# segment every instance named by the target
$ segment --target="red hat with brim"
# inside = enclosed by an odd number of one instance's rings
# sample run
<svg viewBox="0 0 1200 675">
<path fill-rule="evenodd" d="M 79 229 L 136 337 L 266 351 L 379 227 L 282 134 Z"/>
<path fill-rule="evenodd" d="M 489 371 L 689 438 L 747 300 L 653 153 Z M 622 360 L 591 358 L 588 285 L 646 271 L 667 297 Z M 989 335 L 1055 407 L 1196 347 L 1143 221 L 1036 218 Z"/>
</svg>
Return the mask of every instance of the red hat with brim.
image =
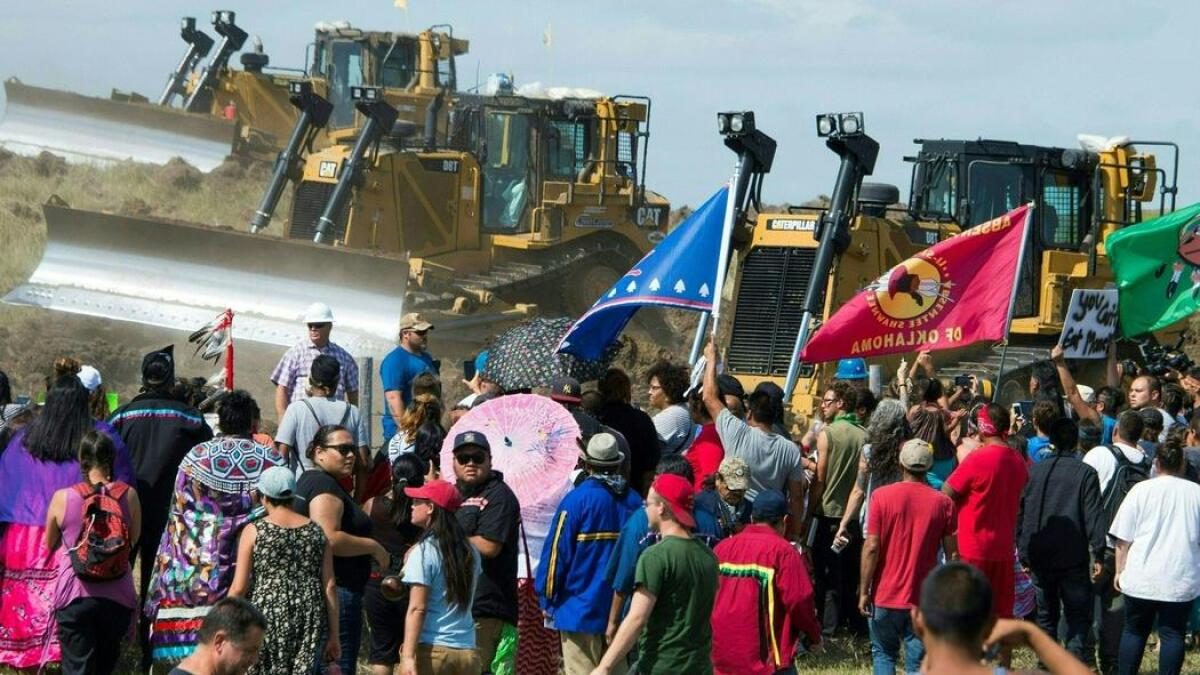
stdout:
<svg viewBox="0 0 1200 675">
<path fill-rule="evenodd" d="M 680 476 L 669 474 L 664 474 L 657 477 L 650 488 L 671 506 L 673 515 L 679 523 L 688 528 L 694 528 L 696 524 L 693 516 L 694 496 L 694 490 L 691 482 Z"/>
<path fill-rule="evenodd" d="M 460 493 L 454 485 L 442 480 L 433 480 L 425 482 L 421 487 L 406 487 L 404 491 L 405 495 L 412 499 L 427 499 L 446 511 L 454 512 L 461 506 L 462 500 Z"/>
</svg>

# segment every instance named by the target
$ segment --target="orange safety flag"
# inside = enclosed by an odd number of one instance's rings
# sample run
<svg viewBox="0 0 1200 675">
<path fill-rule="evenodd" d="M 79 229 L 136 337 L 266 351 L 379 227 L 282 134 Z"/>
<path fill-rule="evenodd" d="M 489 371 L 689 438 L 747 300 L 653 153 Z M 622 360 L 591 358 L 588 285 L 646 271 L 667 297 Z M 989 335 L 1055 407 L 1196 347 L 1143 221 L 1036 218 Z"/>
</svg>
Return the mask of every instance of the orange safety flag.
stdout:
<svg viewBox="0 0 1200 675">
<path fill-rule="evenodd" d="M 957 348 L 979 341 L 1005 339 L 1008 330 L 1010 306 L 1026 230 L 1033 211 L 1027 204 L 941 242 L 901 262 L 845 303 L 819 328 L 800 354 L 802 362 L 819 363 L 849 357 L 870 357 L 896 353 Z"/>
</svg>

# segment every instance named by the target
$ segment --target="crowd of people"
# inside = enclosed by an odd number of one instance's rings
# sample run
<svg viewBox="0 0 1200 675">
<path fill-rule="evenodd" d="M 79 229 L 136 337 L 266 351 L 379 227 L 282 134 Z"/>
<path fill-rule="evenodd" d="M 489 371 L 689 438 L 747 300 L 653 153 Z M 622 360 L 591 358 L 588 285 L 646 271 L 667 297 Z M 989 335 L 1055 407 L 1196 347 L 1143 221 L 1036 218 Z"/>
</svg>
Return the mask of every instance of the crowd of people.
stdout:
<svg viewBox="0 0 1200 675">
<path fill-rule="evenodd" d="M 1200 645 L 1200 416 L 1200 372 L 1126 372 L 1111 349 L 1103 387 L 1081 385 L 1059 349 L 1030 369 L 1029 401 L 1008 408 L 992 401 L 993 382 L 973 377 L 942 379 L 927 351 L 902 364 L 884 391 L 871 391 L 862 359 L 843 360 L 803 434 L 792 434 L 781 388 L 765 381 L 748 393 L 737 379 L 719 372 L 720 350 L 710 342 L 697 385 L 686 366 L 662 362 L 635 376 L 611 367 L 590 390 L 566 375 L 546 384 L 549 398 L 566 409 L 577 426 L 578 467 L 544 534 L 526 532 L 520 500 L 495 466 L 489 436 L 471 423 L 470 411 L 510 395 L 489 377 L 484 353 L 466 399 L 444 402 L 439 364 L 429 353 L 431 324 L 415 313 L 400 319 L 397 348 L 381 362 L 383 439 L 370 442 L 369 412 L 357 408 L 359 374 L 353 356 L 330 340 L 335 317 L 318 302 L 304 316 L 308 335 L 283 356 L 273 373 L 275 426 L 242 389 L 213 395 L 177 373 L 170 346 L 143 357 L 140 395 L 110 411 L 99 373 L 66 356 L 55 363 L 41 405 L 16 400 L 0 372 L 0 480 L 0 665 L 27 670 L 57 661 L 65 673 L 114 673 L 124 645 L 136 639 L 140 670 L 195 675 L 245 673 L 355 673 L 362 658 L 376 675 L 680 673 L 759 675 L 795 672 L 834 635 L 869 638 L 874 673 L 1005 673 L 1014 647 L 1030 647 L 1049 673 L 1137 673 L 1153 633 L 1160 673 L 1181 673 L 1187 644 Z M 650 413 L 632 404 L 635 382 L 643 383 Z"/>
</svg>

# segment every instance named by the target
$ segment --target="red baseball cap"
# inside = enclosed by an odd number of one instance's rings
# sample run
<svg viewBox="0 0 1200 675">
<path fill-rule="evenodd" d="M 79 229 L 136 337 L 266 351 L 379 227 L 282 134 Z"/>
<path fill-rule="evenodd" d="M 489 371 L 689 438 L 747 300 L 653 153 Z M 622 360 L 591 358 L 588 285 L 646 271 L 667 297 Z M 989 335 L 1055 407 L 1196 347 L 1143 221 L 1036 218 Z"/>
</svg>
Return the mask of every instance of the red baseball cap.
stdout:
<svg viewBox="0 0 1200 675">
<path fill-rule="evenodd" d="M 411 499 L 427 499 L 443 509 L 452 512 L 456 511 L 462 503 L 461 495 L 455 486 L 445 481 L 438 479 L 425 482 L 421 487 L 412 488 L 407 486 L 403 491 Z"/>
<path fill-rule="evenodd" d="M 680 476 L 669 474 L 664 474 L 657 477 L 650 488 L 670 505 L 675 518 L 685 527 L 694 528 L 696 524 L 692 514 L 694 501 L 694 490 L 691 482 Z"/>
</svg>

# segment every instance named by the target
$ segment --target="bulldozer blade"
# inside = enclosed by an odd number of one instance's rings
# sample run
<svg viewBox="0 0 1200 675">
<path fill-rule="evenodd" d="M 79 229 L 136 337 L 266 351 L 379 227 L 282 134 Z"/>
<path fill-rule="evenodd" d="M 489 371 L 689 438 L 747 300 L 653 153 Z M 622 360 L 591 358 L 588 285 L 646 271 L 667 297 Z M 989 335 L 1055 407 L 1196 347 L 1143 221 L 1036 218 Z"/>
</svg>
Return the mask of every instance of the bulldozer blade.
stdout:
<svg viewBox="0 0 1200 675">
<path fill-rule="evenodd" d="M 294 344 L 306 334 L 301 316 L 311 303 L 321 301 L 332 307 L 337 342 L 358 355 L 382 354 L 394 346 L 408 275 L 406 259 L 186 223 L 104 214 L 48 202 L 43 208 L 47 227 L 47 245 L 41 261 L 28 282 L 7 294 L 5 302 L 150 325 L 192 331 L 206 324 L 227 307 L 234 311 L 234 338 L 284 346 Z"/>
<path fill-rule="evenodd" d="M 204 114 L 187 112 L 150 103 L 111 100 L 27 85 L 11 78 L 5 82 L 6 112 L 0 127 L 0 145 L 18 154 L 35 155 L 47 150 L 73 163 L 108 164 L 128 160 L 162 165 L 174 157 L 180 157 L 202 172 L 210 171 L 222 163 L 231 152 L 237 133 L 235 122 Z"/>
</svg>

